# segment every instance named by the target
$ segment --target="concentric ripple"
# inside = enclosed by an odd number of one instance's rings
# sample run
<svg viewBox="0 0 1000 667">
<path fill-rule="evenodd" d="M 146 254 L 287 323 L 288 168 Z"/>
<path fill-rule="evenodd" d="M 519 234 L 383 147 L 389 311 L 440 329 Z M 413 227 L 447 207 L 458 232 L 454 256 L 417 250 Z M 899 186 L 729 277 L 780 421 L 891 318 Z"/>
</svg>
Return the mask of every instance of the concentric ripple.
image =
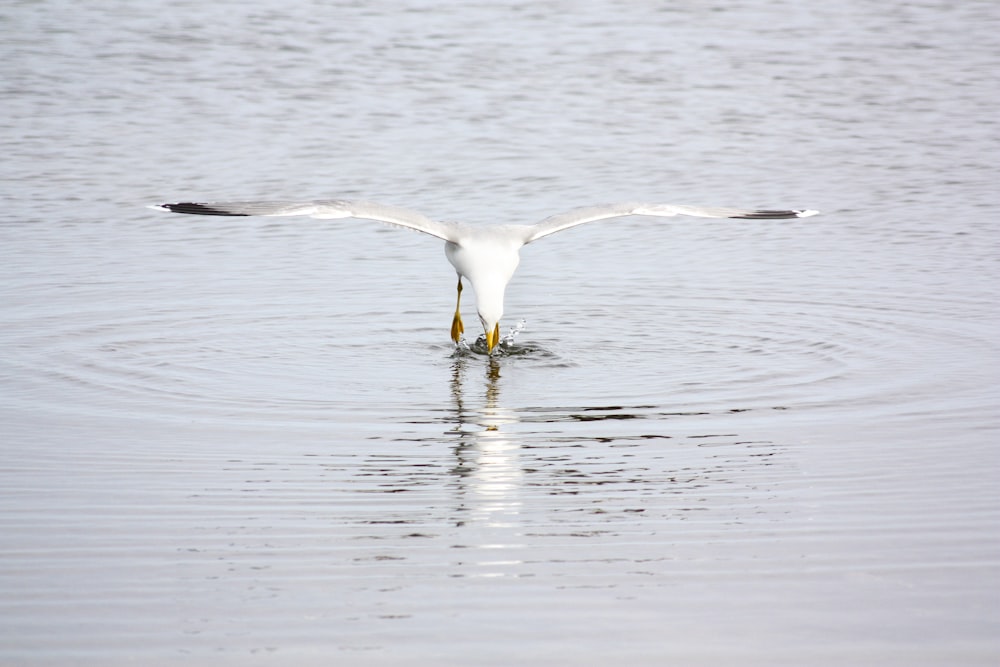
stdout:
<svg viewBox="0 0 1000 667">
<path fill-rule="evenodd" d="M 891 301 L 852 294 L 840 301 L 706 296 L 670 300 L 670 330 L 657 349 L 636 350 L 612 331 L 594 330 L 589 339 L 559 340 L 549 332 L 523 331 L 523 322 L 509 331 L 492 363 L 599 367 L 608 355 L 621 365 L 610 372 L 634 373 L 637 387 L 648 386 L 656 395 L 653 405 L 719 410 L 796 407 L 850 409 L 887 407 L 910 412 L 932 411 L 983 383 L 985 370 L 970 363 L 977 349 L 985 359 L 997 346 L 978 323 L 953 317 L 956 304 L 921 301 L 921 309 L 901 298 Z M 383 313 L 359 312 L 344 318 L 311 303 L 264 303 L 249 309 L 221 301 L 206 303 L 176 301 L 158 308 L 73 310 L 71 302 L 59 309 L 19 312 L 4 333 L 11 355 L 6 361 L 28 389 L 17 399 L 44 402 L 78 411 L 128 410 L 171 419 L 192 413 L 215 418 L 253 418 L 277 422 L 307 420 L 329 412 L 355 408 L 364 389 L 364 375 L 395 363 L 390 346 L 366 339 L 372 329 L 390 328 Z M 404 376 L 426 363 L 444 371 L 449 363 L 449 346 L 443 344 L 411 352 L 395 371 Z M 483 354 L 472 354 L 467 361 L 488 363 Z M 468 355 L 478 349 L 473 343 L 457 351 Z M 940 306 L 940 312 L 926 312 L 927 304 Z M 928 360 L 935 362 L 931 378 Z"/>
</svg>

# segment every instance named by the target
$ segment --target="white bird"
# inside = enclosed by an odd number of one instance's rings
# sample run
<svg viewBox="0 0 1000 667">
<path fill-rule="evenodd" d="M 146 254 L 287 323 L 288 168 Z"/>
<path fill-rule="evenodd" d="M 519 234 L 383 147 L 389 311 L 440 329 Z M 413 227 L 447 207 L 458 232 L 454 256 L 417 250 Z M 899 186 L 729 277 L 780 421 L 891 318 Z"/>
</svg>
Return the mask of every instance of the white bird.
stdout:
<svg viewBox="0 0 1000 667">
<path fill-rule="evenodd" d="M 502 316 L 505 290 L 519 263 L 519 250 L 522 246 L 554 233 L 585 223 L 630 215 L 662 217 L 681 215 L 710 218 L 765 219 L 801 218 L 818 214 L 816 210 L 754 210 L 662 204 L 625 203 L 584 207 L 549 217 L 534 225 L 509 224 L 505 225 L 479 226 L 432 220 L 417 212 L 408 209 L 366 201 L 330 200 L 309 201 L 249 201 L 198 203 L 188 202 L 158 205 L 151 208 L 179 213 L 224 216 L 305 216 L 321 219 L 353 218 L 371 220 L 416 230 L 444 240 L 446 256 L 458 274 L 458 298 L 451 328 L 451 338 L 457 344 L 464 329 L 460 312 L 462 278 L 466 279 L 475 292 L 478 315 L 485 333 L 488 351 L 491 355 L 500 340 L 499 323 Z"/>
</svg>

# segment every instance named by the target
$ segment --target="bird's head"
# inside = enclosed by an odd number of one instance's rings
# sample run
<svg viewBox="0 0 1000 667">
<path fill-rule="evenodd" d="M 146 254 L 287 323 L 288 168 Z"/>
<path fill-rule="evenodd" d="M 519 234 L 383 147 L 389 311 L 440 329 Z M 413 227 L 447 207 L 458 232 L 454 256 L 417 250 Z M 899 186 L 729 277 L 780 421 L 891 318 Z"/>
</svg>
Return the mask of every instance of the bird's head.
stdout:
<svg viewBox="0 0 1000 667">
<path fill-rule="evenodd" d="M 499 342 L 500 337 L 499 326 L 499 315 L 493 316 L 486 315 L 480 310 L 479 317 L 485 332 L 488 351 L 491 355 Z"/>
<path fill-rule="evenodd" d="M 449 258 L 458 271 L 471 285 L 475 293 L 477 312 L 486 335 L 488 351 L 492 354 L 500 340 L 499 323 L 503 315 L 505 290 L 519 262 L 518 250 L 520 246 L 518 241 L 509 237 L 503 226 L 494 229 L 488 228 L 481 236 L 465 240 L 458 249 L 447 250 Z"/>
</svg>

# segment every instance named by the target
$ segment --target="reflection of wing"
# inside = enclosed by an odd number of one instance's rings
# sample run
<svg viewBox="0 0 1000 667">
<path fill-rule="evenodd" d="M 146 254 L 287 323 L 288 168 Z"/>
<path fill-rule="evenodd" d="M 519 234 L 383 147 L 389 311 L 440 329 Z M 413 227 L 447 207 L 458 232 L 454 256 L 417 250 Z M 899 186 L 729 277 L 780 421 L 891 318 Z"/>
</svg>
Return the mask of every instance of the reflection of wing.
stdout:
<svg viewBox="0 0 1000 667">
<path fill-rule="evenodd" d="M 432 220 L 417 212 L 404 208 L 363 201 L 329 200 L 309 201 L 250 201 L 199 203 L 186 202 L 160 205 L 151 208 L 181 213 L 222 216 L 305 216 L 321 219 L 355 218 L 382 222 L 423 232 L 447 241 L 457 239 L 457 225 Z"/>
<path fill-rule="evenodd" d="M 585 223 L 624 216 L 633 215 L 664 217 L 679 215 L 713 218 L 762 219 L 800 218 L 816 215 L 819 211 L 809 210 L 748 210 L 729 208 L 658 204 L 625 203 L 585 207 L 552 216 L 527 228 L 527 237 L 523 242 L 528 243 L 553 233 Z"/>
</svg>

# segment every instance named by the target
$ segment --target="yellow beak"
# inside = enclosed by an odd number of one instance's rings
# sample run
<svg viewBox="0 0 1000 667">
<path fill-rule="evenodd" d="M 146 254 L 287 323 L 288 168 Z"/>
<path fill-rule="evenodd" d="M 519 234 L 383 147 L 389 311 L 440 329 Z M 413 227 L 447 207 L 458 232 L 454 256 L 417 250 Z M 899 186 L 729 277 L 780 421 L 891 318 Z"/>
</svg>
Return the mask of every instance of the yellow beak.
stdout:
<svg viewBox="0 0 1000 667">
<path fill-rule="evenodd" d="M 486 331 L 486 340 L 488 348 L 488 352 L 491 354 L 499 342 L 500 336 L 499 323 L 497 323 L 492 331 Z"/>
</svg>

